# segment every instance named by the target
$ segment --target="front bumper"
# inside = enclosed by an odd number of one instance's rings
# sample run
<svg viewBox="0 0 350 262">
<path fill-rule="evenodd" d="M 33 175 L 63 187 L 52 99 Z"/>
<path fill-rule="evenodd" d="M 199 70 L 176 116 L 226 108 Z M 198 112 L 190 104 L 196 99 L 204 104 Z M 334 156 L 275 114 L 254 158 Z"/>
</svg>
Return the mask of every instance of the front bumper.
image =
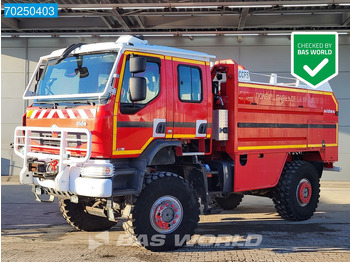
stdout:
<svg viewBox="0 0 350 262">
<path fill-rule="evenodd" d="M 101 179 L 91 178 L 77 177 L 74 182 L 75 188 L 74 192 L 78 195 L 94 197 L 108 197 L 112 196 L 112 179 Z"/>
<path fill-rule="evenodd" d="M 20 173 L 20 184 L 34 185 L 54 190 L 56 192 L 66 192 L 71 195 L 78 195 L 92 197 L 112 197 L 113 185 L 111 177 L 83 177 L 81 173 L 83 166 L 102 166 L 111 165 L 108 160 L 90 160 L 91 152 L 91 134 L 89 130 L 84 128 L 63 128 L 21 127 L 17 127 L 15 131 L 14 152 L 23 159 L 23 167 Z M 55 177 L 46 179 L 42 177 L 36 177 L 32 171 L 28 170 L 28 160 L 35 158 L 48 164 L 53 160 L 58 160 L 58 172 Z M 73 141 L 69 136 L 71 134 L 80 134 L 80 136 L 84 136 L 84 140 L 78 139 L 73 142 L 86 143 L 85 149 L 70 148 L 67 141 Z M 79 157 L 70 155 L 72 150 L 76 151 L 79 150 L 83 153 Z M 55 141 L 54 145 L 47 143 L 42 141 Z M 48 134 L 55 134 L 55 137 L 46 136 Z M 32 142 L 34 141 L 41 141 L 40 144 Z M 46 134 L 45 136 L 41 136 L 37 134 Z M 46 153 L 45 150 L 50 151 L 52 153 Z"/>
</svg>

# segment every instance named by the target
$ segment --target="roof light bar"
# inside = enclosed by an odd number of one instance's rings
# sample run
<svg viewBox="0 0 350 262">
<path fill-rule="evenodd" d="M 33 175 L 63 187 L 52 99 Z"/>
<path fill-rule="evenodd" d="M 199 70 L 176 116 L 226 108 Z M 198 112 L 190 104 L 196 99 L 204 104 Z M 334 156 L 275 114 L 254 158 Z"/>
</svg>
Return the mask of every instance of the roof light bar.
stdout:
<svg viewBox="0 0 350 262">
<path fill-rule="evenodd" d="M 76 8 L 72 7 L 74 8 L 69 8 L 67 9 L 76 10 L 111 10 L 114 8 L 110 7 L 78 7 Z"/>
<path fill-rule="evenodd" d="M 194 37 L 195 36 L 203 36 L 201 37 L 206 36 L 215 36 L 218 34 L 211 34 L 207 33 L 199 34 L 192 33 L 194 34 L 182 34 L 182 36 Z"/>
<path fill-rule="evenodd" d="M 270 8 L 274 6 L 272 5 L 239 5 L 235 6 L 227 6 L 230 8 Z"/>
<path fill-rule="evenodd" d="M 173 8 L 180 9 L 206 9 L 217 8 L 220 6 L 176 6 Z"/>
<path fill-rule="evenodd" d="M 292 34 L 290 33 L 268 33 L 265 35 L 272 36 L 289 36 Z"/>
<path fill-rule="evenodd" d="M 68 34 L 70 35 L 66 35 L 62 34 L 64 35 L 56 35 L 59 37 L 65 37 L 63 38 L 68 37 L 66 38 L 73 37 L 88 37 L 86 38 L 90 37 L 94 36 L 92 34 L 88 35 L 81 35 L 77 34 L 75 35 L 71 34 L 73 35 Z"/>
<path fill-rule="evenodd" d="M 328 4 L 283 4 L 282 7 L 317 7 L 328 6 Z"/>
<path fill-rule="evenodd" d="M 247 34 L 241 33 L 228 33 L 226 34 L 225 32 L 224 36 L 257 36 L 260 34 L 256 33 L 245 33 Z"/>
<path fill-rule="evenodd" d="M 174 34 L 143 34 L 144 37 L 166 37 L 164 36 L 170 37 L 174 36 Z"/>
<path fill-rule="evenodd" d="M 25 38 L 29 37 L 34 38 L 38 38 L 51 37 L 51 35 L 33 35 L 29 34 L 31 35 L 18 35 L 18 37 Z"/>
<path fill-rule="evenodd" d="M 140 10 L 155 9 L 165 9 L 165 7 L 154 6 L 146 7 L 138 7 L 134 6 L 136 7 L 121 7 L 121 9 L 128 10 L 136 10 L 134 9 L 138 10 L 136 9 Z"/>
</svg>

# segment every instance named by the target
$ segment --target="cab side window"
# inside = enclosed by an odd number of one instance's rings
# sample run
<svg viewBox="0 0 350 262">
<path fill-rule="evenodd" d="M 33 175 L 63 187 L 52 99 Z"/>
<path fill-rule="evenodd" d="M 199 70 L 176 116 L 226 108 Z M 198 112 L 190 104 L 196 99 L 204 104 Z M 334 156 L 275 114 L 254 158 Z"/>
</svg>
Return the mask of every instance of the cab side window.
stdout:
<svg viewBox="0 0 350 262">
<path fill-rule="evenodd" d="M 184 65 L 179 65 L 178 68 L 178 83 L 179 97 L 180 101 L 185 102 L 201 102 L 203 98 L 202 95 L 202 80 L 201 71 L 199 67 Z"/>
<path fill-rule="evenodd" d="M 155 58 L 147 58 L 146 69 L 144 72 L 139 73 L 135 73 L 134 76 L 140 77 L 144 77 L 146 80 L 146 84 L 147 88 L 146 93 L 146 99 L 138 102 L 133 103 L 138 104 L 144 105 L 148 103 L 158 96 L 160 89 L 160 59 Z M 131 75 L 129 68 L 129 59 L 126 61 L 121 93 L 121 98 L 120 102 L 126 104 L 132 104 L 130 99 L 129 82 Z"/>
</svg>

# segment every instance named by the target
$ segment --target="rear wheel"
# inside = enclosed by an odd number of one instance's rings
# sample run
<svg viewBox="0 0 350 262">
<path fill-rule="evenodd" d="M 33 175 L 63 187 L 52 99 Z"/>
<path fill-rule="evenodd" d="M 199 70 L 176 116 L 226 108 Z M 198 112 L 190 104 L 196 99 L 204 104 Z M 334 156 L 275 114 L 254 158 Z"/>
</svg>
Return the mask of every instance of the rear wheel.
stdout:
<svg viewBox="0 0 350 262">
<path fill-rule="evenodd" d="M 318 205 L 320 193 L 320 185 L 318 172 L 312 164 L 304 161 L 292 161 L 285 164 L 280 180 L 273 193 L 273 200 L 276 210 L 282 218 L 289 220 L 300 221 L 309 219 L 314 213 Z"/>
<path fill-rule="evenodd" d="M 245 195 L 239 194 L 231 194 L 225 197 L 220 196 L 216 196 L 214 201 L 217 205 L 225 210 L 232 210 L 239 206 L 244 196 Z"/>
<path fill-rule="evenodd" d="M 124 228 L 138 245 L 143 245 L 147 250 L 157 251 L 172 250 L 180 247 L 190 240 L 193 234 L 199 220 L 199 205 L 198 198 L 194 189 L 185 179 L 173 173 L 167 172 L 160 172 L 145 176 L 145 186 L 143 190 L 137 198 L 131 213 L 131 219 L 123 224 Z"/>
<path fill-rule="evenodd" d="M 76 229 L 84 231 L 98 231 L 107 230 L 114 226 L 116 223 L 108 220 L 107 218 L 92 215 L 87 212 L 85 208 L 85 204 L 82 202 L 77 203 L 73 203 L 69 200 L 60 199 L 59 202 L 60 210 L 64 219 L 72 226 Z"/>
</svg>

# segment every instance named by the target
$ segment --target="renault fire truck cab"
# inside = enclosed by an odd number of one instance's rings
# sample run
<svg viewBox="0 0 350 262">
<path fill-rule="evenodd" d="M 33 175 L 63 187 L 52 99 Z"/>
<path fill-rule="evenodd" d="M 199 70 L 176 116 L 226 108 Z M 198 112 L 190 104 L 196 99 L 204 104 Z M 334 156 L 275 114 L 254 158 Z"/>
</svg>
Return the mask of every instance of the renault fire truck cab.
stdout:
<svg viewBox="0 0 350 262">
<path fill-rule="evenodd" d="M 58 196 L 61 211 L 66 221 L 79 230 L 106 230 L 122 219 L 124 228 L 136 242 L 143 236 L 163 240 L 162 245 L 142 245 L 151 250 L 166 250 L 178 247 L 186 243 L 182 238 L 193 234 L 199 219 L 199 198 L 203 213 L 208 214 L 215 205 L 229 210 L 237 207 L 246 193 L 273 198 L 277 211 L 284 219 L 303 220 L 310 218 L 316 209 L 319 196 L 319 181 L 324 167 L 332 167 L 337 158 L 338 104 L 328 84 L 317 90 L 297 84 L 285 85 L 273 81 L 266 84 L 250 82 L 250 72 L 229 59 L 218 61 L 210 68 L 210 59 L 215 57 L 203 53 L 162 46 L 156 46 L 133 36 L 122 36 L 114 43 L 75 44 L 41 57 L 23 97 L 34 102 L 26 109 L 22 127 L 15 128 L 15 153 L 24 159 L 19 182 L 33 186 L 33 193 L 38 201 L 51 201 Z M 43 194 L 49 194 L 49 200 L 43 200 Z"/>
</svg>

